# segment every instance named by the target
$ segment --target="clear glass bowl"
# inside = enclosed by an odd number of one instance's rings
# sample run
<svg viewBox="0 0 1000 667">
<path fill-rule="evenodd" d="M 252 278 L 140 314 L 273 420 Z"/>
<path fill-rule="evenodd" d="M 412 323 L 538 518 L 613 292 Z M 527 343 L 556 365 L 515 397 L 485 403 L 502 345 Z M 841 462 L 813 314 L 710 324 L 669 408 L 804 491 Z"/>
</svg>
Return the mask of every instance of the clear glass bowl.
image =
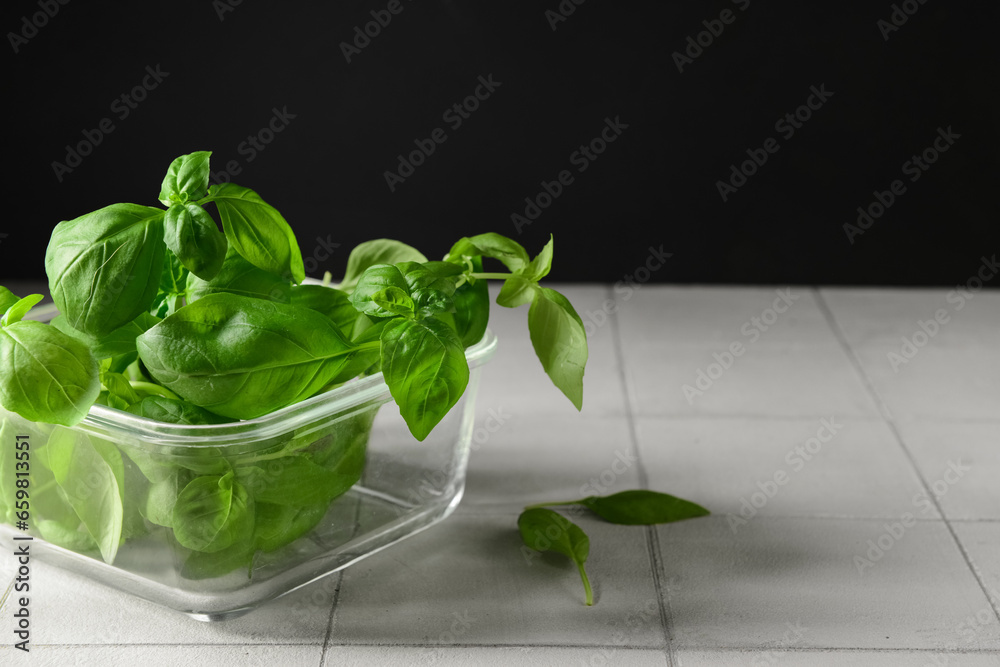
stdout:
<svg viewBox="0 0 1000 667">
<path fill-rule="evenodd" d="M 498 343 L 489 330 L 480 342 L 466 351 L 471 373 L 469 385 L 461 400 L 423 442 L 416 441 L 408 431 L 380 373 L 355 380 L 339 388 L 254 420 L 211 426 L 172 426 L 96 404 L 82 422 L 71 428 L 29 422 L 0 408 L 0 440 L 4 459 L 0 464 L 0 532 L 9 546 L 13 537 L 32 534 L 31 555 L 206 622 L 231 618 L 339 570 L 447 517 L 461 500 L 474 421 L 474 405 L 481 365 L 490 360 Z M 221 515 L 212 506 L 214 524 L 201 522 L 201 531 L 177 533 L 171 526 L 177 497 L 183 497 L 186 514 L 198 521 L 197 489 L 240 482 L 246 493 L 232 493 L 232 503 L 252 519 L 242 519 L 230 545 L 206 535 Z M 24 442 L 27 435 L 29 457 L 27 532 L 17 527 L 15 443 Z M 87 526 L 120 516 L 121 539 L 94 532 Z M 60 480 L 42 462 L 49 456 L 62 458 Z M 303 493 L 290 498 L 288 480 L 292 478 L 313 482 L 291 485 Z"/>
</svg>

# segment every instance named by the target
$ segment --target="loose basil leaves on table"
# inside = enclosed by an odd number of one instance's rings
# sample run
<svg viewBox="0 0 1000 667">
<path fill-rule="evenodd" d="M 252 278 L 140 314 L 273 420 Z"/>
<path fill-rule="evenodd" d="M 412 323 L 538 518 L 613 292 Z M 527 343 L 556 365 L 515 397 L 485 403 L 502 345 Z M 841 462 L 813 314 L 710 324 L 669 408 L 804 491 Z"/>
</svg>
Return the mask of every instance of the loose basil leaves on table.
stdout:
<svg viewBox="0 0 1000 667">
<path fill-rule="evenodd" d="M 577 525 L 548 508 L 558 506 L 583 506 L 610 523 L 625 525 L 650 525 L 668 523 L 709 515 L 709 511 L 700 505 L 668 494 L 646 490 L 629 490 L 606 496 L 589 496 L 578 500 L 547 502 L 526 507 L 518 519 L 518 525 L 522 540 L 528 548 L 537 551 L 554 551 L 567 556 L 577 565 L 584 584 L 587 605 L 593 605 L 592 587 L 583 566 L 589 555 L 590 542 L 585 532 Z"/>
</svg>

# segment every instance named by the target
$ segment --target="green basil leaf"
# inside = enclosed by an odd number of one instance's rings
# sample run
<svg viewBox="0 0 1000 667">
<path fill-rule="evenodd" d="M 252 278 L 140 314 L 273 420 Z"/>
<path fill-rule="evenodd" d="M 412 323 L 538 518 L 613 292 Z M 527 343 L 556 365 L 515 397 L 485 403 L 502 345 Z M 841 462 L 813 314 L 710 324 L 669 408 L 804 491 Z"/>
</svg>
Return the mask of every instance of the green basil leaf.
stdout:
<svg viewBox="0 0 1000 667">
<path fill-rule="evenodd" d="M 91 535 L 85 530 L 80 530 L 80 520 L 75 516 L 64 524 L 54 520 L 42 519 L 37 521 L 36 526 L 43 539 L 52 544 L 79 553 L 85 553 L 98 550 L 98 546 Z"/>
<path fill-rule="evenodd" d="M 313 462 L 308 456 L 299 454 L 285 457 L 268 462 L 264 467 L 238 468 L 236 474 L 256 500 L 263 502 L 297 507 L 320 503 L 327 503 L 349 490 L 360 478 L 361 467 L 342 471 L 328 469 Z"/>
<path fill-rule="evenodd" d="M 165 214 L 164 223 L 165 242 L 167 246 L 190 272 L 205 280 L 210 280 L 219 273 L 228 250 L 228 243 L 224 234 L 220 232 L 215 222 L 207 211 L 194 203 L 182 204 L 171 205 Z"/>
<path fill-rule="evenodd" d="M 35 305 L 44 299 L 43 294 L 33 294 L 18 300 L 8 307 L 0 319 L 0 327 L 21 321 Z"/>
<path fill-rule="evenodd" d="M 416 249 L 404 243 L 389 239 L 377 239 L 359 244 L 350 252 L 344 278 L 337 287 L 345 292 L 351 292 L 367 269 L 375 265 L 392 264 L 409 261 L 420 262 L 426 262 L 427 258 Z"/>
<path fill-rule="evenodd" d="M 299 285 L 291 288 L 290 295 L 291 304 L 309 308 L 321 313 L 333 321 L 346 337 L 350 336 L 358 316 L 358 312 L 351 303 L 349 295 L 344 291 L 321 285 Z"/>
<path fill-rule="evenodd" d="M 140 357 L 153 378 L 182 398 L 220 415 L 234 419 L 252 419 L 312 396 L 337 375 L 353 349 L 333 322 L 319 313 L 299 306 L 275 303 L 224 293 L 208 295 L 182 308 L 139 337 L 137 343 Z"/>
<path fill-rule="evenodd" d="M 254 542 L 255 548 L 265 552 L 274 551 L 294 541 L 314 528 L 324 517 L 329 507 L 329 503 L 321 503 L 304 507 L 297 507 L 257 502 L 256 507 L 256 522 L 254 528 Z"/>
<path fill-rule="evenodd" d="M 567 396 L 578 410 L 582 409 L 583 391 L 583 378 L 588 357 L 588 346 L 583 322 L 569 301 L 562 295 L 552 289 L 539 287 L 529 310 L 528 323 L 530 336 L 535 352 L 553 383 Z"/>
<path fill-rule="evenodd" d="M 490 300 L 487 280 L 471 279 L 458 288 L 453 297 L 453 302 L 455 309 L 452 319 L 453 325 L 466 348 L 479 342 L 485 333 L 489 318 Z M 483 272 L 483 267 L 481 258 L 473 258 L 473 272 Z"/>
<path fill-rule="evenodd" d="M 158 198 L 164 206 L 170 207 L 173 202 L 200 199 L 207 193 L 210 174 L 210 151 L 197 151 L 189 154 L 180 156 L 172 161 L 163 180 Z"/>
<path fill-rule="evenodd" d="M 148 313 L 143 313 L 133 321 L 101 337 L 95 337 L 79 331 L 70 326 L 63 315 L 58 315 L 50 321 L 50 325 L 84 344 L 89 348 L 96 359 L 102 359 L 132 355 L 134 360 L 136 353 L 136 338 L 150 328 L 159 322 L 160 318 Z"/>
<path fill-rule="evenodd" d="M 8 413 L 0 413 L 0 443 L 7 443 L 2 446 L 5 451 L 4 455 L 0 456 L 0 523 L 10 522 L 8 512 L 14 510 L 16 501 L 15 472 L 15 467 L 17 463 L 15 451 L 16 435 L 26 435 L 23 433 L 19 433 L 14 424 L 13 419 Z"/>
<path fill-rule="evenodd" d="M 553 238 L 550 234 L 550 239 L 543 248 L 541 252 L 520 273 L 530 281 L 537 282 L 544 278 L 550 272 L 553 258 Z"/>
<path fill-rule="evenodd" d="M 190 402 L 158 396 L 147 396 L 128 406 L 127 411 L 138 416 L 158 421 L 181 425 L 210 425 L 226 423 L 232 421 L 224 418 Z"/>
<path fill-rule="evenodd" d="M 553 551 L 567 556 L 576 564 L 585 588 L 587 606 L 593 604 L 592 589 L 584 567 L 589 554 L 590 540 L 581 528 L 552 510 L 541 508 L 534 508 L 523 511 L 518 520 L 518 526 L 523 541 L 528 547 L 537 551 Z"/>
<path fill-rule="evenodd" d="M 594 496 L 583 499 L 581 503 L 609 522 L 630 525 L 647 525 L 674 522 L 709 515 L 709 511 L 698 504 L 667 494 L 644 490 L 630 490 L 604 497 Z"/>
<path fill-rule="evenodd" d="M 520 275 L 516 274 L 505 280 L 497 299 L 498 305 L 510 308 L 515 308 L 533 301 L 535 297 L 535 292 L 538 287 L 536 283 Z"/>
<path fill-rule="evenodd" d="M 142 508 L 144 517 L 150 522 L 161 526 L 172 527 L 173 513 L 180 493 L 191 480 L 191 472 L 175 468 L 163 479 L 152 482 L 149 486 L 149 491 Z"/>
<path fill-rule="evenodd" d="M 422 321 L 404 320 L 387 325 L 381 336 L 382 371 L 391 393 L 411 433 L 420 441 L 424 440 L 433 428 L 457 402 L 464 392 L 469 381 L 469 370 L 462 343 L 454 330 L 438 320 L 427 319 Z"/>
<path fill-rule="evenodd" d="M 123 520 L 124 482 L 124 467 L 120 453 L 115 446 L 106 441 L 91 438 L 85 434 L 57 426 L 49 437 L 44 447 L 43 462 L 52 472 L 57 483 L 63 494 L 98 547 L 105 562 L 113 563 L 121 540 Z"/>
<path fill-rule="evenodd" d="M 6 287 L 0 286 L 0 313 L 4 313 L 12 306 L 17 303 L 20 299 L 9 290 Z"/>
<path fill-rule="evenodd" d="M 301 283 L 305 276 L 303 258 L 292 229 L 278 211 L 267 203 L 254 191 L 231 183 L 225 183 L 211 187 L 205 201 L 215 202 L 218 208 L 226 237 L 238 253 L 256 267 L 278 276 L 286 277 L 295 283 Z"/>
<path fill-rule="evenodd" d="M 100 393 L 99 370 L 98 362 L 85 345 L 52 327 L 36 321 L 20 321 L 0 329 L 0 359 L 4 359 L 5 367 L 0 377 L 0 405 L 30 421 L 67 425 L 74 425 L 84 418 Z"/>
<path fill-rule="evenodd" d="M 375 294 L 383 292 L 386 288 L 395 287 L 405 294 L 409 295 L 409 287 L 404 277 L 398 268 L 392 265 L 375 265 L 370 267 L 365 271 L 352 293 L 350 299 L 356 310 L 372 317 L 390 317 L 397 314 L 382 307 L 372 299 Z"/>
<path fill-rule="evenodd" d="M 256 267 L 241 256 L 230 246 L 220 272 L 211 280 L 205 281 L 192 274 L 188 276 L 186 296 L 188 304 L 210 294 L 229 293 L 283 303 L 290 303 L 292 283 Z"/>
<path fill-rule="evenodd" d="M 93 336 L 103 336 L 136 319 L 141 313 L 150 309 L 159 287 L 165 251 L 163 236 L 164 210 L 131 204 L 115 204 L 72 220 L 60 222 L 55 228 L 46 252 L 45 265 L 51 294 L 60 312 L 64 314 L 70 326 Z"/>
<path fill-rule="evenodd" d="M 370 297 L 371 303 L 375 304 L 380 310 L 396 315 L 407 315 L 411 316 L 414 314 L 416 305 L 413 299 L 408 295 L 406 291 L 398 287 L 391 286 L 373 293 Z"/>
<path fill-rule="evenodd" d="M 235 478 L 233 472 L 220 476 L 215 475 L 196 477 L 178 494 L 171 520 L 175 537 L 181 545 L 194 550 L 210 553 L 217 552 L 229 547 L 251 533 L 253 529 L 253 499 Z"/>
<path fill-rule="evenodd" d="M 459 262 L 464 257 L 484 256 L 500 260 L 510 271 L 515 272 L 520 270 L 530 263 L 530 259 L 525 249 L 519 243 L 501 235 L 491 232 L 461 239 L 452 248 L 445 260 L 451 262 Z"/>
<path fill-rule="evenodd" d="M 395 264 L 404 278 L 411 293 L 420 290 L 435 290 L 450 296 L 454 294 L 456 290 L 457 279 L 464 271 L 463 267 L 447 262 L 428 262 L 420 263 L 412 262 L 400 262 Z"/>
<path fill-rule="evenodd" d="M 124 410 L 130 405 L 139 402 L 140 398 L 136 393 L 127 379 L 122 374 L 109 371 L 101 372 L 100 379 L 110 396 L 116 399 L 113 403 L 108 403 L 113 407 Z"/>
</svg>

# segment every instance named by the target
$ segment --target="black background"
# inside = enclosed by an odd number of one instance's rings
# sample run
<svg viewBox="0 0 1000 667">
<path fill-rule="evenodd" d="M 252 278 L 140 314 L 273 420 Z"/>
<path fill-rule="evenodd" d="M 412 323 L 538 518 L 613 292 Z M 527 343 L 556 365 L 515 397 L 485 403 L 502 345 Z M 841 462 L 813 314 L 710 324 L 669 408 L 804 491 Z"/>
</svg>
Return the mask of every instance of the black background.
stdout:
<svg viewBox="0 0 1000 667">
<path fill-rule="evenodd" d="M 14 53 L 10 34 L 24 31 L 23 17 L 41 12 L 37 1 L 4 3 L 7 194 L 0 235 L 0 278 L 42 278 L 45 245 L 54 224 L 119 200 L 154 205 L 163 174 L 173 157 L 196 150 L 212 150 L 215 170 L 236 159 L 243 170 L 233 181 L 256 190 L 290 220 L 306 258 L 325 256 L 317 237 L 340 246 L 312 272 L 342 272 L 350 247 L 371 237 L 398 237 L 437 258 L 460 236 L 492 230 L 517 238 L 533 253 L 554 233 L 556 254 L 552 281 L 618 281 L 645 263 L 651 246 L 674 254 L 651 278 L 657 282 L 930 285 L 963 284 L 998 246 L 996 203 L 998 130 L 997 2 L 908 1 L 917 11 L 885 40 L 877 22 L 893 14 L 892 3 L 776 2 L 722 0 L 680 3 L 585 1 L 553 30 L 545 11 L 559 9 L 560 1 L 501 3 L 401 0 L 403 10 L 348 63 L 341 48 L 387 1 L 323 3 L 265 2 L 67 3 Z M 574 169 L 575 181 L 520 235 L 510 218 L 563 169 Z M 449 137 L 406 181 L 390 191 L 383 173 L 439 126 Z M 772 136 L 781 148 L 724 203 L 715 184 Z M 871 227 L 851 243 L 843 227 L 897 178 L 908 188 Z M 576 173 L 569 156 L 616 117 L 629 126 L 584 173 Z M 903 163 L 932 144 L 940 126 L 962 136 L 916 183 L 901 172 Z M 680 73 L 673 57 L 726 8 L 736 19 Z M 491 76 L 502 85 L 456 130 L 441 115 L 474 91 L 479 76 Z M 52 168 L 105 117 L 116 127 L 60 182 Z M 814 85 L 834 95 L 789 139 L 775 130 L 775 121 L 806 102 Z M 122 120 L 112 102 L 143 81 L 147 66 L 170 73 Z M 239 144 L 267 126 L 276 107 L 295 116 L 251 162 Z"/>
</svg>

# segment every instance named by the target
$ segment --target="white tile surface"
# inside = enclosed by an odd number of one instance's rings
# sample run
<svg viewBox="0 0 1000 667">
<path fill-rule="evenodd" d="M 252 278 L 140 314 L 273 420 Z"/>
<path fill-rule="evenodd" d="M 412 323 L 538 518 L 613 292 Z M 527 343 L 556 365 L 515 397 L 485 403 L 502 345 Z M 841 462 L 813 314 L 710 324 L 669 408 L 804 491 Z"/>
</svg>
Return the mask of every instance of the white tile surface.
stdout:
<svg viewBox="0 0 1000 667">
<path fill-rule="evenodd" d="M 930 489 L 927 501 L 922 497 L 920 502 L 925 503 L 933 496 L 938 501 L 948 519 L 987 519 L 1000 520 L 1000 422 L 966 423 L 922 421 L 901 423 L 899 428 L 906 445 L 912 453 Z"/>
<path fill-rule="evenodd" d="M 577 499 L 591 495 L 600 495 L 637 487 L 639 483 L 639 470 L 627 423 L 624 419 L 584 414 L 559 419 L 533 414 L 513 414 L 498 430 L 476 446 L 471 456 L 463 506 L 501 506 L 517 513 L 526 505 L 541 502 Z"/>
<path fill-rule="evenodd" d="M 971 653 L 962 653 L 930 651 L 792 651 L 770 650 L 766 651 L 681 651 L 674 657 L 677 667 L 752 667 L 768 665 L 786 665 L 798 667 L 935 667 L 939 666 L 958 667 L 997 667 L 1000 663 L 1000 656 L 989 652 Z"/>
<path fill-rule="evenodd" d="M 587 570 L 594 589 L 595 605 L 587 608 L 580 576 L 569 560 L 556 554 L 525 554 L 516 527 L 517 514 L 481 514 L 469 509 L 457 512 L 451 519 L 408 540 L 405 548 L 389 550 L 373 556 L 346 570 L 334 619 L 331 642 L 349 644 L 433 644 L 663 647 L 665 643 L 644 528 L 608 525 L 586 516 L 576 519 L 591 537 L 591 555 Z"/>
<path fill-rule="evenodd" d="M 686 667 L 744 665 L 1000 665 L 1000 484 L 1000 412 L 999 293 L 979 292 L 959 310 L 947 290 L 792 289 L 794 305 L 768 323 L 778 287 L 751 288 L 643 286 L 627 300 L 608 286 L 555 286 L 572 300 L 589 328 L 591 349 L 583 413 L 578 413 L 542 373 L 527 336 L 527 309 L 494 308 L 491 326 L 501 339 L 498 355 L 484 370 L 477 408 L 481 428 L 489 415 L 503 415 L 503 425 L 481 433 L 472 455 L 465 499 L 453 518 L 345 570 L 237 620 L 206 625 L 36 562 L 33 566 L 33 650 L 29 657 L 0 644 L 0 664 L 189 665 L 631 664 Z M 526 561 L 515 526 L 524 504 L 588 495 L 592 479 L 608 493 L 642 485 L 704 503 L 716 516 L 656 528 L 652 545 L 646 528 L 609 525 L 587 515 L 574 517 L 592 538 L 588 568 L 598 603 L 586 608 L 578 572 L 565 558 L 551 554 Z M 941 307 L 951 319 L 896 373 L 886 357 Z M 736 341 L 746 350 L 692 405 L 681 391 Z M 919 519 L 862 575 L 854 562 L 907 511 Z M 925 508 L 918 471 L 932 488 L 956 458 L 969 469 L 938 498 L 945 517 Z M 730 518 L 779 470 L 789 477 L 748 522 L 732 530 Z M 823 417 L 844 425 L 803 465 L 790 463 L 789 453 L 816 435 Z M 887 424 L 865 381 L 869 380 L 892 412 Z M 12 560 L 3 558 L 0 573 L 9 575 Z"/>
<path fill-rule="evenodd" d="M 885 422 L 864 418 L 831 416 L 818 419 L 641 417 L 637 421 L 641 458 L 651 480 L 658 480 L 656 489 L 698 501 L 719 515 L 749 518 L 772 516 L 869 517 L 894 518 L 909 510 L 922 518 L 938 518 L 937 510 L 924 511 L 925 503 L 917 504 L 913 499 L 924 490 L 902 449 Z"/>
<path fill-rule="evenodd" d="M 922 521 L 902 529 L 900 538 L 885 538 L 887 520 L 760 519 L 750 522 L 734 535 L 722 516 L 658 527 L 666 579 L 675 578 L 676 584 L 669 594 L 673 638 L 678 648 L 779 648 L 784 647 L 890 649 L 948 649 L 954 642 L 954 627 L 988 603 L 946 527 L 938 521 Z M 982 631 L 967 648 L 1000 650 L 1000 627 Z M 871 567 L 859 567 L 854 557 L 868 558 L 869 540 L 880 541 L 889 546 L 880 557 L 873 553 Z"/>
</svg>

